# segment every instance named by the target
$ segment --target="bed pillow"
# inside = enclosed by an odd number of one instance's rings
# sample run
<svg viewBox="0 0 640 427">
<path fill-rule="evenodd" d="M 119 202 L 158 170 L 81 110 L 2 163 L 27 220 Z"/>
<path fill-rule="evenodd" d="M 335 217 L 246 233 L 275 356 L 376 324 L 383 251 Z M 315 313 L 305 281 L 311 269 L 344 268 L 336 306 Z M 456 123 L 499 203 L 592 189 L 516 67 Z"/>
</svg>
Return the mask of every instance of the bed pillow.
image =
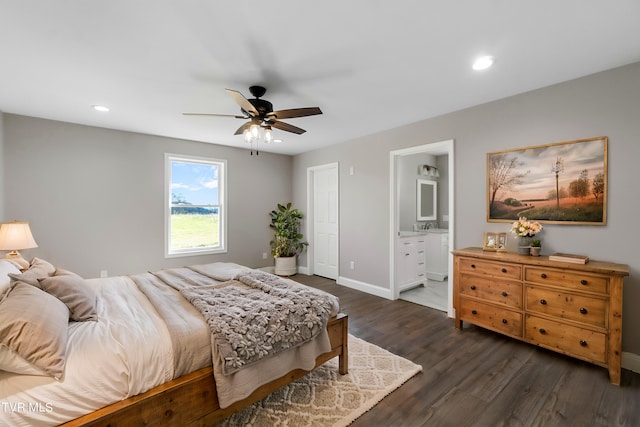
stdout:
<svg viewBox="0 0 640 427">
<path fill-rule="evenodd" d="M 57 270 L 55 276 L 39 279 L 41 289 L 57 298 L 61 301 L 69 308 L 71 319 L 75 321 L 97 321 L 96 304 L 96 293 L 85 281 L 82 277 L 74 273 L 66 274 L 56 274 L 61 270 Z"/>
<path fill-rule="evenodd" d="M 0 369 L 9 371 L 14 373 L 26 375 L 49 376 L 47 373 L 31 364 L 22 357 L 4 345 L 0 345 Z M 5 367 L 9 367 L 6 370 Z"/>
<path fill-rule="evenodd" d="M 70 275 L 74 276 L 81 277 L 81 276 L 74 272 L 64 269 L 60 268 L 56 268 L 54 274 L 52 275 L 57 276 Z"/>
<path fill-rule="evenodd" d="M 38 279 L 51 276 L 55 273 L 56 269 L 53 265 L 46 261 L 38 258 L 33 258 L 29 267 L 26 271 L 21 274 L 9 274 L 12 284 L 15 282 L 20 281 L 39 287 Z"/>
<path fill-rule="evenodd" d="M 2 259 L 0 262 L 0 302 L 4 297 L 9 289 L 11 281 L 9 274 L 20 274 L 20 270 L 15 264 L 8 260 Z"/>
<path fill-rule="evenodd" d="M 0 305 L 0 346 L 4 346 L 23 359 L 58 380 L 63 376 L 66 358 L 66 347 L 67 343 L 69 311 L 66 305 L 56 298 L 33 286 L 22 282 L 17 282 Z M 12 365 L 11 360 L 6 360 L 0 369 L 11 372 L 20 371 L 24 367 Z"/>
</svg>

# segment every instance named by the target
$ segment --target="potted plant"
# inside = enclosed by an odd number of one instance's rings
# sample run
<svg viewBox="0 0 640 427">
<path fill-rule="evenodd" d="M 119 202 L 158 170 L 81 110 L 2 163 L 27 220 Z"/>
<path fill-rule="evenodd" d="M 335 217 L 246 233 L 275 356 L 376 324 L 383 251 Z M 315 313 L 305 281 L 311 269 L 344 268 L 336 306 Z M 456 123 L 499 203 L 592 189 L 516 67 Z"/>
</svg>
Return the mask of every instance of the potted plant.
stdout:
<svg viewBox="0 0 640 427">
<path fill-rule="evenodd" d="M 538 256 L 540 255 L 541 247 L 541 241 L 539 240 L 535 240 L 535 239 L 531 241 L 530 248 L 530 255 L 533 256 Z"/>
<path fill-rule="evenodd" d="M 274 230 L 275 234 L 274 239 L 270 241 L 272 255 L 275 257 L 275 275 L 288 276 L 293 275 L 297 273 L 296 260 L 297 256 L 308 246 L 307 242 L 302 241 L 303 235 L 299 231 L 301 220 L 303 216 L 301 211 L 297 209 L 292 209 L 292 203 L 290 202 L 285 205 L 278 204 L 276 210 L 270 211 L 271 221 L 270 227 Z"/>
</svg>

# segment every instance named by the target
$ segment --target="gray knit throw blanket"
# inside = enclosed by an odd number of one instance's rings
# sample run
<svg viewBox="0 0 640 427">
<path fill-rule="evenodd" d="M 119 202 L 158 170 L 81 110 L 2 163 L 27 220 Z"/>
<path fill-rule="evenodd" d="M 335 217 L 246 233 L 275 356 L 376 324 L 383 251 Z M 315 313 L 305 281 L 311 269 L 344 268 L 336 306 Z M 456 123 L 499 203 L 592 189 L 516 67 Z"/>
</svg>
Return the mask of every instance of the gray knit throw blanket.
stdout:
<svg viewBox="0 0 640 427">
<path fill-rule="evenodd" d="M 188 287 L 180 290 L 181 294 L 203 314 L 211 330 L 212 336 L 213 357 L 222 362 L 224 374 L 228 375 L 263 358 L 274 355 L 281 351 L 300 345 L 314 338 L 326 327 L 331 311 L 332 304 L 329 296 L 302 285 L 288 283 L 274 275 L 258 271 L 254 271 L 240 274 L 233 280 L 220 285 Z"/>
</svg>

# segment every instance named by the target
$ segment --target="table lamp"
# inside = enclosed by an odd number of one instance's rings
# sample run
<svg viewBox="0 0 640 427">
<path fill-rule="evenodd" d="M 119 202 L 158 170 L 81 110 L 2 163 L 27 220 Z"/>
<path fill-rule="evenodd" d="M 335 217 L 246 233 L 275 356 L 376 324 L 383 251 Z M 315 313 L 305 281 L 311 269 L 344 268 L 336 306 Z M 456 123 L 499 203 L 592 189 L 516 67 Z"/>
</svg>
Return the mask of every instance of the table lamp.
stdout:
<svg viewBox="0 0 640 427">
<path fill-rule="evenodd" d="M 7 259 L 9 259 L 16 264 L 23 270 L 28 268 L 29 264 L 20 254 L 18 250 L 34 248 L 38 247 L 38 246 L 33 237 L 28 222 L 14 221 L 0 224 L 0 250 L 11 251 L 5 255 Z"/>
</svg>

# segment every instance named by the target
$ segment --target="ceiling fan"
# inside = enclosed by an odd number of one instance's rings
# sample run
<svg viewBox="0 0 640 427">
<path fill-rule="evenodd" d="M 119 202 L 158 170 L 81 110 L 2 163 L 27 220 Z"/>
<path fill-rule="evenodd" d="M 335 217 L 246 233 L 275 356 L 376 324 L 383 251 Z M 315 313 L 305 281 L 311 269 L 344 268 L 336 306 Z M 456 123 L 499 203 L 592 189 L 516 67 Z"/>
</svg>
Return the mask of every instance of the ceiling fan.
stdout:
<svg viewBox="0 0 640 427">
<path fill-rule="evenodd" d="M 246 142 L 255 142 L 261 137 L 268 143 L 271 139 L 271 129 L 273 128 L 297 134 L 302 134 L 306 132 L 305 130 L 287 123 L 281 121 L 281 119 L 288 119 L 323 114 L 319 107 L 298 108 L 274 111 L 272 103 L 264 99 L 259 99 L 267 92 L 265 87 L 254 85 L 248 89 L 255 98 L 249 100 L 239 92 L 231 89 L 226 89 L 227 92 L 241 108 L 242 115 L 236 115 L 205 113 L 183 113 L 184 115 L 230 117 L 249 120 L 236 130 L 235 135 L 244 134 Z M 259 135 L 261 130 L 264 135 Z"/>
</svg>

